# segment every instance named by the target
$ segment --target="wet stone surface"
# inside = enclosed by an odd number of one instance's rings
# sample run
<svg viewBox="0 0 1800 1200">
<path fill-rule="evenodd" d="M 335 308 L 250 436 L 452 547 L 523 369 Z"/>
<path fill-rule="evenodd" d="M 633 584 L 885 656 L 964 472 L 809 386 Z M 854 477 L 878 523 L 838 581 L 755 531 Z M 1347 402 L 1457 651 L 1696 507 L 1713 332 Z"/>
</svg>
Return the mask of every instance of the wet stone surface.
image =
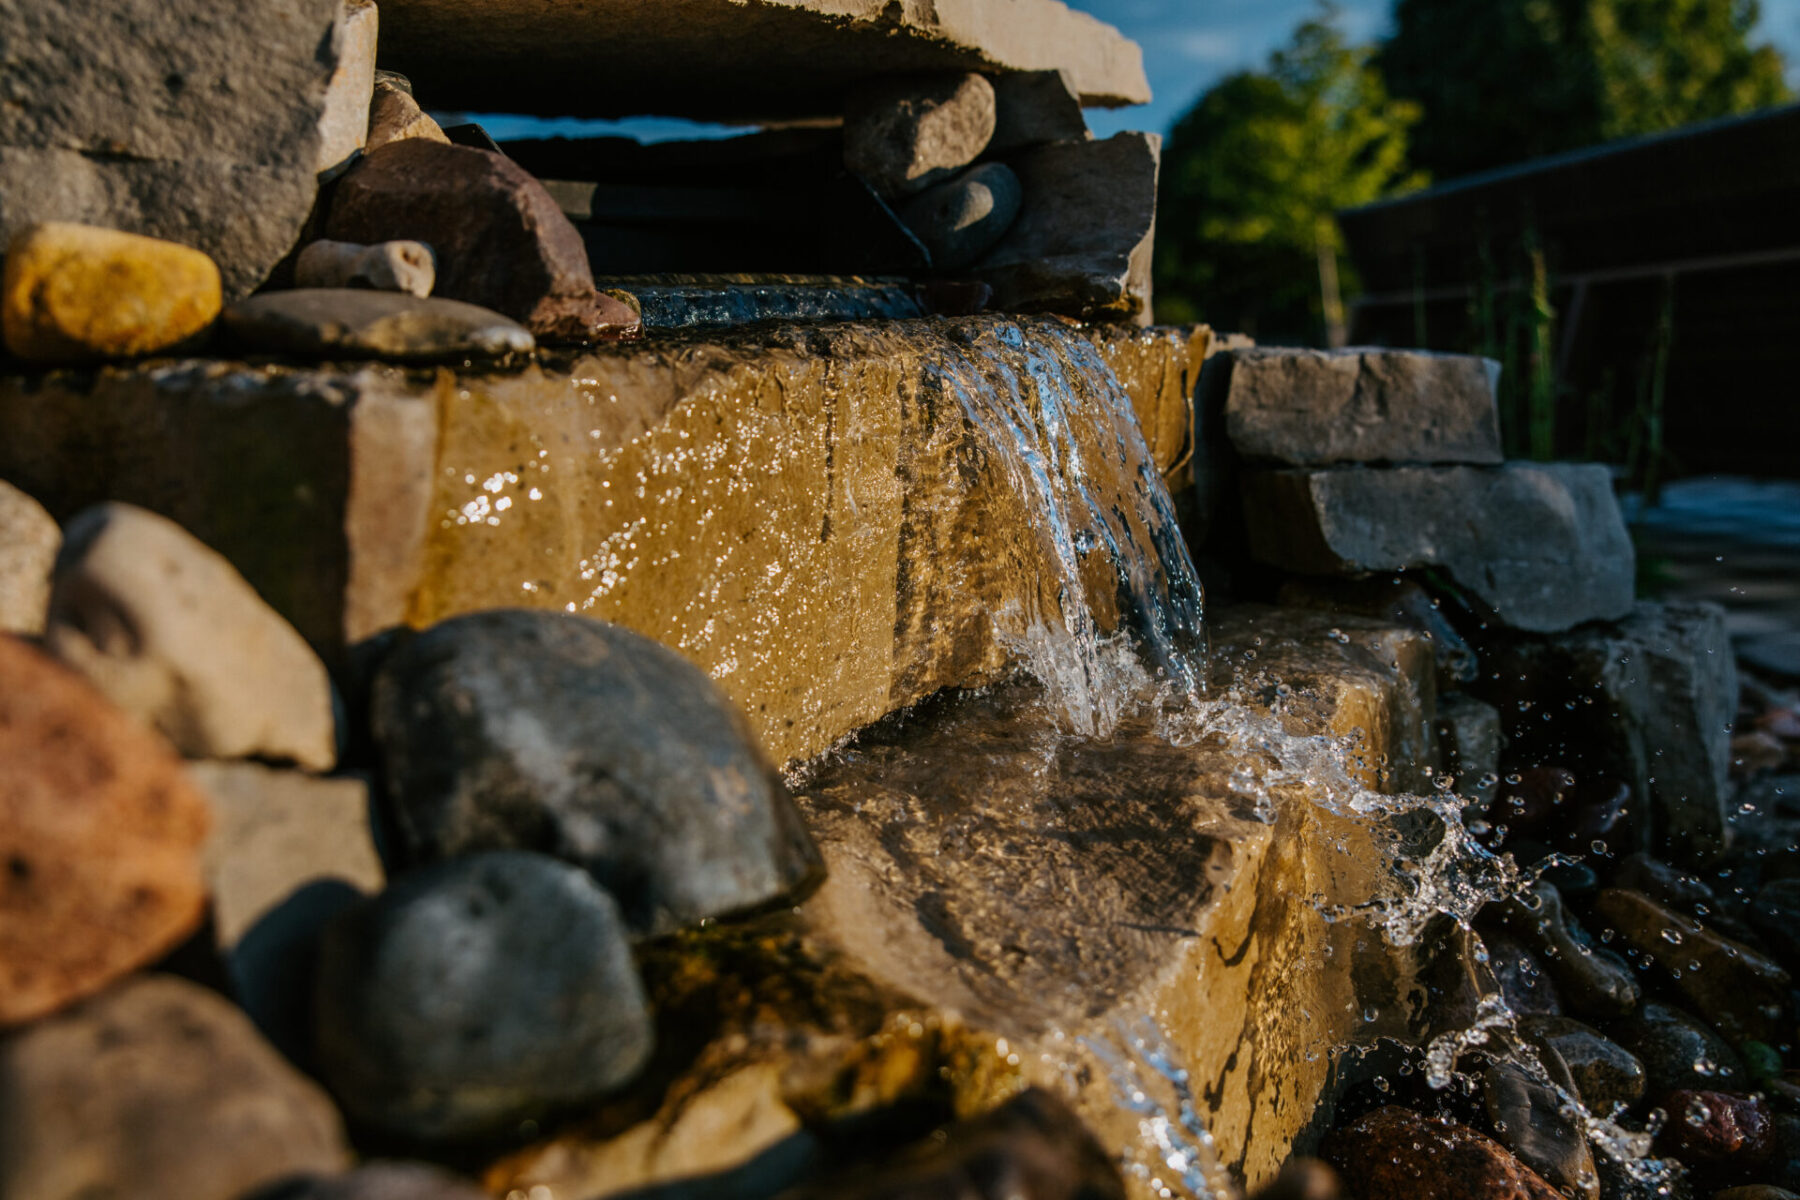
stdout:
<svg viewBox="0 0 1800 1200">
<path fill-rule="evenodd" d="M 379 358 L 403 361 L 426 361 L 521 354 L 533 349 L 536 341 L 526 328 L 491 309 L 438 297 L 421 298 L 401 290 L 380 291 L 339 287 L 318 287 L 260 294 L 229 308 L 223 322 L 233 342 L 248 350 L 319 358 Z"/>
<path fill-rule="evenodd" d="M 1607 1025 L 1606 1033 L 1643 1063 L 1646 1076 L 1646 1099 L 1658 1103 L 1670 1092 L 1683 1089 L 1706 1089 L 1748 1085 L 1749 1076 L 1739 1056 L 1726 1041 L 1697 1018 L 1662 1003 L 1648 1002 L 1633 1017 Z"/>
</svg>

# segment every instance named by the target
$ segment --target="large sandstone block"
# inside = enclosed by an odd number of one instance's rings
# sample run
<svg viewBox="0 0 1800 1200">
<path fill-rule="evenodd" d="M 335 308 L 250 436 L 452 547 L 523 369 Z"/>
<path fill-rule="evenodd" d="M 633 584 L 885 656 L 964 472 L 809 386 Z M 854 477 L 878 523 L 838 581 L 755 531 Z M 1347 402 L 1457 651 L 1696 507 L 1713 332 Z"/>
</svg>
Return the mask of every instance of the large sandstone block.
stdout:
<svg viewBox="0 0 1800 1200">
<path fill-rule="evenodd" d="M 1151 323 L 1152 263 L 1161 141 L 1155 134 L 1124 132 L 1103 141 L 1073 140 L 1035 147 L 1007 159 L 1022 184 L 1025 200 L 1019 215 L 998 245 L 973 268 L 973 274 L 993 285 L 995 306 L 1012 311 L 1044 311 L 1079 317 Z"/>
<path fill-rule="evenodd" d="M 1233 351 L 1225 409 L 1226 428 L 1236 452 L 1247 460 L 1311 466 L 1358 462 L 1462 463 L 1496 465 L 1503 461 L 1496 395 L 1500 364 L 1472 356 L 1366 349 L 1328 351 L 1269 347 Z"/>
<path fill-rule="evenodd" d="M 1552 638 L 1503 638 L 1483 651 L 1486 668 L 1476 688 L 1501 711 L 1514 755 L 1537 763 L 1564 765 L 1581 775 L 1602 774 L 1623 780 L 1646 806 L 1649 820 L 1638 825 L 1646 840 L 1678 861 L 1703 864 L 1723 848 L 1730 795 L 1730 733 L 1737 713 L 1738 681 L 1724 610 L 1714 605 L 1639 603 L 1622 622 L 1586 626 Z"/>
<path fill-rule="evenodd" d="M 1339 630 L 1316 614 L 1255 609 L 1224 614 L 1216 627 L 1216 700 L 1188 716 L 1207 736 L 1172 739 L 1151 720 L 1128 720 L 1109 738 L 1066 737 L 1055 702 L 1029 683 L 932 703 L 875 728 L 819 764 L 797 791 L 830 869 L 826 884 L 794 914 L 646 946 L 645 974 L 666 1042 L 685 1051 L 653 1116 L 625 1101 L 493 1166 L 484 1180 L 493 1194 L 543 1185 L 557 1195 L 636 1195 L 673 1179 L 713 1173 L 714 1194 L 775 1194 L 811 1153 L 828 1152 L 834 1123 L 886 1105 L 927 1103 L 970 1114 L 1030 1083 L 1063 1093 L 1109 1152 L 1153 1169 L 1127 1178 L 1134 1198 L 1150 1200 L 1150 1179 L 1183 1154 L 1182 1178 L 1198 1194 L 1235 1194 L 1228 1171 L 1256 1186 L 1272 1178 L 1332 1092 L 1330 1047 L 1371 1033 L 1406 1036 L 1405 959 L 1363 923 L 1326 914 L 1365 902 L 1390 883 L 1380 816 L 1350 813 L 1344 777 L 1299 782 L 1270 763 L 1360 732 L 1369 763 L 1407 759 L 1429 739 L 1432 650 L 1417 632 L 1349 618 Z M 1230 1162 L 1183 1131 L 1169 1075 L 1185 1070 L 1190 1103 Z M 1283 695 L 1265 675 L 1294 679 Z"/>
<path fill-rule="evenodd" d="M 10 3 L 0 7 L 0 46 L 5 46 L 6 68 L 0 75 L 0 244 L 27 225 L 47 221 L 81 222 L 162 238 L 204 251 L 220 265 L 228 300 L 248 294 L 293 246 L 313 206 L 333 77 L 346 42 L 337 25 L 343 0 L 250 0 L 228 5 L 172 5 L 160 0 L 110 0 L 103 4 Z"/>
<path fill-rule="evenodd" d="M 851 88 L 883 75 L 972 70 L 991 72 L 1064 70 L 1084 103 L 1116 106 L 1150 101 L 1139 47 L 1113 28 L 1056 0 L 612 0 L 604 5 L 577 0 L 386 0 L 381 7 L 382 66 L 407 74 L 428 106 L 474 111 L 529 112 L 552 116 L 623 117 L 650 113 L 708 119 L 840 115 L 842 98 Z"/>
<path fill-rule="evenodd" d="M 1456 466 L 1379 469 L 1268 470 L 1244 474 L 1244 502 L 1251 554 L 1262 563 L 1306 574 L 1341 575 L 1439 566 L 1508 626 L 1534 632 L 1558 632 L 1590 620 L 1623 618 L 1631 609 L 1636 559 L 1604 464 L 1543 464 L 1519 462 L 1496 468 Z"/>
<path fill-rule="evenodd" d="M 221 553 L 330 660 L 381 630 L 494 607 L 549 606 L 619 623 L 675 648 L 704 669 L 742 709 L 774 762 L 816 754 L 849 732 L 945 687 L 990 682 L 1012 669 L 1043 627 L 1125 629 L 1162 644 L 1194 633 L 1199 597 L 1186 577 L 1171 582 L 1159 562 L 1178 562 L 1179 532 L 1127 394 L 1087 338 L 1056 323 L 981 318 L 874 328 L 852 326 L 739 332 L 719 339 L 615 346 L 511 370 L 294 369 L 201 361 L 0 380 L 0 472 L 63 515 L 101 499 L 119 498 L 171 516 Z"/>
</svg>

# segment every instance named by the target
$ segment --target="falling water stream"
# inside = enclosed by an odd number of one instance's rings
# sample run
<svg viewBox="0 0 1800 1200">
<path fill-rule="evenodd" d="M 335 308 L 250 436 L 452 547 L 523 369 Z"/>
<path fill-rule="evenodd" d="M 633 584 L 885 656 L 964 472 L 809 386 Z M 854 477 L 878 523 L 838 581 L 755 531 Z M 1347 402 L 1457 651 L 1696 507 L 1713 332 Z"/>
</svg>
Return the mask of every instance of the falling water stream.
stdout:
<svg viewBox="0 0 1800 1200">
<path fill-rule="evenodd" d="M 860 821 L 885 823 L 908 871 L 1015 851 L 1016 829 L 1067 819 L 1066 798 L 1096 758 L 1153 793 L 1159 784 L 1143 773 L 1177 768 L 1182 750 L 1208 744 L 1235 761 L 1229 791 L 1259 819 L 1273 824 L 1279 805 L 1300 800 L 1380 830 L 1387 862 L 1368 895 L 1328 905 L 1297 895 L 1331 922 L 1361 922 L 1397 950 L 1414 948 L 1448 922 L 1467 930 L 1482 906 L 1524 893 L 1536 876 L 1481 844 L 1465 824 L 1454 780 L 1444 775 L 1431 795 L 1393 795 L 1371 790 L 1354 741 L 1291 733 L 1283 723 L 1280 697 L 1292 691 L 1250 663 L 1208 665 L 1200 584 L 1122 388 L 1085 336 L 1051 323 L 964 322 L 926 362 L 922 390 L 954 397 L 972 433 L 963 464 L 996 480 L 1031 517 L 1041 586 L 1024 601 L 1031 611 L 1002 613 L 1006 645 L 1027 684 L 983 689 L 938 702 L 938 714 L 865 737 L 799 770 L 793 780 L 819 819 L 842 807 Z M 1097 1064 L 1122 1108 L 1138 1116 L 1139 1143 L 1120 1147 L 1126 1168 L 1160 1195 L 1223 1200 L 1235 1193 L 1180 1055 L 1148 1012 L 1114 1020 L 1110 1033 L 1070 1040 L 1070 1063 Z M 1434 1089 L 1469 1085 L 1459 1066 L 1469 1051 L 1514 1064 L 1554 1087 L 1497 993 L 1482 997 L 1469 1024 L 1435 1034 L 1418 1063 Z M 1561 1091 L 1567 1116 L 1628 1173 L 1654 1185 L 1663 1167 L 1647 1157 L 1649 1135 L 1630 1132 Z M 1016 907 L 1001 901 L 957 928 L 953 914 L 942 919 L 958 938 L 976 939 L 998 927 L 1027 927 L 1054 902 L 1021 877 Z M 1333 1054 L 1357 1054 L 1399 1023 L 1370 1010 L 1370 1038 L 1330 1048 Z M 1103 994 L 1109 981 L 1097 972 L 1064 985 Z M 1273 685 L 1273 712 L 1246 702 Z"/>
</svg>

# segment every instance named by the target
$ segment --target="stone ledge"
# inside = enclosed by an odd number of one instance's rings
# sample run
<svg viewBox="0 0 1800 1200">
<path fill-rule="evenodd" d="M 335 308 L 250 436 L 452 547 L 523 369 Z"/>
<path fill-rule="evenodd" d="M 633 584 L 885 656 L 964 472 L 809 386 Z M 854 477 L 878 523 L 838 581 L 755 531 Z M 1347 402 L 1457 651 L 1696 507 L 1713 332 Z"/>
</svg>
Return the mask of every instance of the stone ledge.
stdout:
<svg viewBox="0 0 1800 1200">
<path fill-rule="evenodd" d="M 1139 47 L 1110 26 L 1055 0 L 613 0 L 600 6 L 575 0 L 389 0 L 381 5 L 382 66 L 410 76 L 421 99 L 433 107 L 577 117 L 679 116 L 713 120 L 837 116 L 848 88 L 877 75 L 921 72 L 1064 70 L 1085 104 L 1115 106 L 1147 103 L 1151 98 Z"/>
</svg>

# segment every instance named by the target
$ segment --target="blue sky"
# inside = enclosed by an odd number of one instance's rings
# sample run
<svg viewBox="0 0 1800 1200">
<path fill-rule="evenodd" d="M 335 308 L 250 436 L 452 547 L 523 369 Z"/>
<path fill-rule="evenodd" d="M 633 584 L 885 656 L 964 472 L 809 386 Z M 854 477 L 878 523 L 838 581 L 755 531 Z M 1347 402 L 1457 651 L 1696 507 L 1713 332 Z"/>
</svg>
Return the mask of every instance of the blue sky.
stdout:
<svg viewBox="0 0 1800 1200">
<path fill-rule="evenodd" d="M 1165 132 L 1211 82 L 1234 70 L 1260 65 L 1299 22 L 1316 10 L 1316 0 L 1064 0 L 1115 25 L 1142 46 L 1155 100 L 1149 107 L 1090 113 L 1090 124 L 1103 136 L 1125 128 Z M 1800 67 L 1800 0 L 1763 0 L 1761 38 L 1776 43 L 1796 69 Z M 1382 35 L 1391 7 L 1388 0 L 1339 0 L 1345 30 L 1358 41 Z M 1800 71 L 1790 68 L 1790 81 L 1800 88 Z"/>
</svg>

